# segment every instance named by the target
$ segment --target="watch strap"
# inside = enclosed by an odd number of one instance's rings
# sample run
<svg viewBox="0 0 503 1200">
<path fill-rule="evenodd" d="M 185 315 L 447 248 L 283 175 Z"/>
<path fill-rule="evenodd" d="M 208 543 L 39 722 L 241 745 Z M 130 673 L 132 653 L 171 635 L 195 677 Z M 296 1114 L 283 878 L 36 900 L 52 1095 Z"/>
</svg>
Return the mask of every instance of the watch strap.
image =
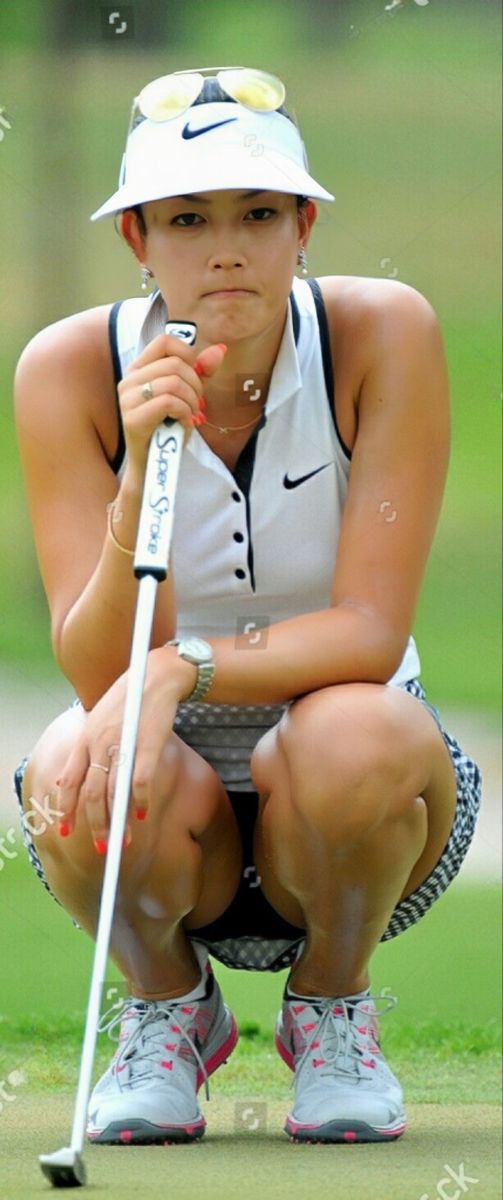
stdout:
<svg viewBox="0 0 503 1200">
<path fill-rule="evenodd" d="M 191 661 L 193 665 L 197 667 L 197 675 L 195 687 L 188 697 L 182 703 L 191 703 L 203 699 L 210 689 L 215 675 L 215 666 L 213 661 L 200 663 L 194 663 L 189 658 L 184 661 Z M 165 644 L 179 647 L 183 639 L 179 638 L 173 638 Z M 182 653 L 181 657 L 184 657 Z"/>
</svg>

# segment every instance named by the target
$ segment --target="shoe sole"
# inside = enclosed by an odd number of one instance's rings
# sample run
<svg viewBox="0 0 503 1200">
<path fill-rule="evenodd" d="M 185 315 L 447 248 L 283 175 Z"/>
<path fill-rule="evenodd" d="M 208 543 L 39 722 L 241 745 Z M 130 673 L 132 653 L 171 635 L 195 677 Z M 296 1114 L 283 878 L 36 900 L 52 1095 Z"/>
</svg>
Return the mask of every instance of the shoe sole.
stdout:
<svg viewBox="0 0 503 1200">
<path fill-rule="evenodd" d="M 375 1128 L 364 1122 L 358 1121 L 335 1120 L 319 1126 L 313 1126 L 301 1125 L 287 1117 L 284 1131 L 294 1143 L 330 1143 L 345 1144 L 385 1142 L 398 1139 L 406 1129 L 406 1124 L 402 1119 L 390 1128 Z"/>
<path fill-rule="evenodd" d="M 182 1124 L 155 1125 L 139 1118 L 135 1118 L 112 1122 L 102 1130 L 88 1130 L 86 1135 L 89 1142 L 93 1144 L 118 1144 L 122 1145 L 137 1144 L 163 1144 L 195 1142 L 203 1136 L 206 1128 L 206 1122 L 203 1116 L 193 1121 Z M 231 1013 L 231 1029 L 225 1041 L 204 1063 L 207 1077 L 211 1076 L 220 1066 L 227 1062 L 238 1041 L 239 1031 L 233 1015 Z M 196 1077 L 196 1095 L 205 1077 L 200 1069 Z"/>
<path fill-rule="evenodd" d="M 335 1120 L 319 1126 L 311 1125 L 302 1125 L 288 1117 L 284 1127 L 284 1131 L 292 1142 L 315 1143 L 328 1143 L 349 1144 L 371 1142 L 379 1142 L 395 1140 L 403 1134 L 406 1128 L 405 1116 L 401 1116 L 391 1127 L 373 1127 L 362 1121 Z M 290 1070 L 294 1071 L 294 1056 L 288 1049 L 278 1033 L 276 1033 L 275 1044 L 277 1051 Z"/>
<path fill-rule="evenodd" d="M 201 1117 L 201 1121 L 179 1126 L 174 1125 L 158 1126 L 140 1119 L 132 1119 L 126 1122 L 112 1122 L 103 1131 L 91 1132 L 87 1133 L 87 1139 L 90 1143 L 100 1145 L 148 1145 L 152 1144 L 165 1145 L 192 1142 L 201 1138 L 205 1131 L 206 1122 Z"/>
</svg>

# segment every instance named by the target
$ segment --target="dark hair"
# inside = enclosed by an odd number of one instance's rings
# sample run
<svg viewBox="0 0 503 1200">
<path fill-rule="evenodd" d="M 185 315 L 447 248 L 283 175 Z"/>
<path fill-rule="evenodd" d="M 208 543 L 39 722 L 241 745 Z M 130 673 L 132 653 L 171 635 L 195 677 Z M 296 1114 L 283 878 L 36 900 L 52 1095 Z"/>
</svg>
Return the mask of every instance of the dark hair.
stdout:
<svg viewBox="0 0 503 1200">
<path fill-rule="evenodd" d="M 130 209 L 123 211 L 132 211 L 135 215 L 137 219 L 138 225 L 141 233 L 144 238 L 147 234 L 147 229 L 144 215 L 142 205 L 138 204 L 130 207 Z"/>
<path fill-rule="evenodd" d="M 191 106 L 192 107 L 207 103 L 226 102 L 234 104 L 239 102 L 225 92 L 216 78 L 206 78 L 200 93 Z M 280 106 L 276 111 L 287 118 L 292 124 L 296 124 L 293 118 L 284 106 Z"/>
</svg>

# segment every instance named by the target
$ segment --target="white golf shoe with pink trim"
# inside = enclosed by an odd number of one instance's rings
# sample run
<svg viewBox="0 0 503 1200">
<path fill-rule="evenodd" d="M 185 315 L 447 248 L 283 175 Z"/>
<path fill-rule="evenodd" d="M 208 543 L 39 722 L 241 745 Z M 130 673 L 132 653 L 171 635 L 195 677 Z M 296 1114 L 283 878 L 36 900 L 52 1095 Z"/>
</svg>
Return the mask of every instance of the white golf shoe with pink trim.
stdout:
<svg viewBox="0 0 503 1200">
<path fill-rule="evenodd" d="M 195 1141 L 203 1136 L 206 1124 L 197 1102 L 197 1093 L 203 1081 L 209 1099 L 208 1077 L 227 1060 L 239 1039 L 235 1018 L 223 1001 L 219 986 L 208 963 L 204 971 L 205 989 L 202 998 L 152 1001 L 129 999 L 118 1009 L 103 1015 L 99 1028 L 112 1036 L 119 1027 L 118 1048 L 108 1069 L 96 1085 L 90 1098 L 87 1136 L 90 1142 L 109 1144 L 145 1144 Z"/>
<path fill-rule="evenodd" d="M 278 1052 L 294 1073 L 295 1099 L 293 1108 L 286 1120 L 284 1130 L 293 1141 L 339 1143 L 388 1141 L 398 1138 L 405 1131 L 406 1121 L 401 1088 L 385 1061 L 380 1049 L 376 1001 L 386 1001 L 386 1006 L 378 1015 L 383 1015 L 396 1004 L 396 999 L 387 996 L 373 997 L 367 994 L 361 998 L 291 997 L 286 988 L 277 1024 L 275 1041 Z"/>
</svg>

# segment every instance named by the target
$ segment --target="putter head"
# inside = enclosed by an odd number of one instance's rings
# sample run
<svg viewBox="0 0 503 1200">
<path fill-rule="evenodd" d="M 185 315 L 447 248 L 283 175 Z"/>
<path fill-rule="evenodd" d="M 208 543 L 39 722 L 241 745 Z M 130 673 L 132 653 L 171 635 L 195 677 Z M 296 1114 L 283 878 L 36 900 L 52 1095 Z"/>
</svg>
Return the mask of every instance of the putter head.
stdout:
<svg viewBox="0 0 503 1200">
<path fill-rule="evenodd" d="M 39 1160 L 42 1172 L 55 1188 L 65 1188 L 85 1186 L 86 1182 L 86 1170 L 80 1154 L 70 1147 L 65 1147 L 49 1155 L 40 1155 Z"/>
</svg>

